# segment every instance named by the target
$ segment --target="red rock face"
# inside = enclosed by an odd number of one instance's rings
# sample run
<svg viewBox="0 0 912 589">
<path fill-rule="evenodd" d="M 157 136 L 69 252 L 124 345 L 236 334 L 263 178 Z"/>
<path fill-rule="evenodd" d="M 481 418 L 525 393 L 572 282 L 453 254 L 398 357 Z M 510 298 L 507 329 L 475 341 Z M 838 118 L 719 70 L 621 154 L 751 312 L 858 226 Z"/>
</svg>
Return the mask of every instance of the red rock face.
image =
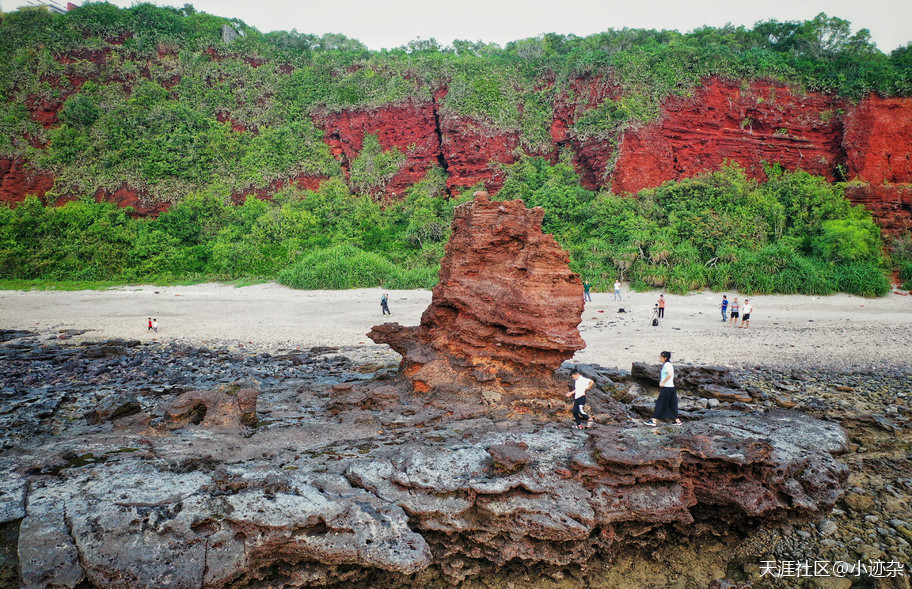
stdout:
<svg viewBox="0 0 912 589">
<path fill-rule="evenodd" d="M 54 185 L 54 178 L 48 174 L 28 169 L 21 158 L 0 157 L 0 202 L 16 204 L 21 202 L 29 195 L 43 196 Z"/>
<path fill-rule="evenodd" d="M 579 276 L 569 271 L 569 258 L 552 237 L 541 232 L 542 208 L 527 209 L 521 201 L 491 202 L 483 192 L 472 202 L 457 208 L 451 237 L 442 264 L 439 283 L 434 289 L 431 304 L 424 313 L 419 327 L 403 327 L 393 323 L 375 326 L 368 335 L 376 342 L 388 344 L 403 356 L 401 369 L 418 391 L 447 390 L 455 392 L 472 391 L 480 388 L 523 396 L 552 395 L 557 384 L 551 382 L 555 370 L 585 344 L 577 329 L 583 309 L 582 286 Z"/>
<path fill-rule="evenodd" d="M 889 183 L 912 184 L 912 100 L 899 98 L 886 99 L 873 95 L 864 100 L 847 114 L 843 142 L 847 156 L 847 180 L 856 179 L 874 184 Z"/>
<path fill-rule="evenodd" d="M 666 102 L 659 121 L 626 131 L 621 137 L 616 164 L 613 171 L 605 164 L 605 171 L 615 192 L 633 192 L 656 186 L 668 180 L 675 180 L 718 169 L 727 161 L 738 162 L 752 177 L 764 178 L 763 163 L 779 163 L 788 170 L 801 169 L 834 181 L 836 166 L 845 163 L 842 141 L 843 130 L 839 111 L 847 106 L 844 100 L 820 94 L 796 94 L 786 85 L 756 82 L 747 87 L 713 78 L 690 98 L 673 97 Z M 592 161 L 601 162 L 596 155 Z"/>
<path fill-rule="evenodd" d="M 480 184 L 494 192 L 503 185 L 503 179 L 499 169 L 501 165 L 515 163 L 517 159 L 516 153 L 520 144 L 518 133 L 502 133 L 492 134 L 485 124 L 466 117 L 450 113 L 444 113 L 440 120 L 441 144 L 441 154 L 447 165 L 448 177 L 447 186 L 451 193 Z"/>
<path fill-rule="evenodd" d="M 381 147 L 385 151 L 397 148 L 406 156 L 405 164 L 386 186 L 384 193 L 393 196 L 399 196 L 410 186 L 423 178 L 430 167 L 440 164 L 440 139 L 437 129 L 434 104 L 430 102 L 409 101 L 377 109 L 365 109 L 322 114 L 314 118 L 314 123 L 325 132 L 325 142 L 331 147 L 333 155 L 342 163 L 343 170 L 348 174 L 350 164 L 362 151 L 365 135 L 376 135 Z"/>
<path fill-rule="evenodd" d="M 154 201 L 150 199 L 140 191 L 138 191 L 126 185 L 123 185 L 112 192 L 100 190 L 94 194 L 96 202 L 106 202 L 115 204 L 120 208 L 131 207 L 134 209 L 137 216 L 156 216 L 168 209 L 170 203 L 166 202 Z"/>
<path fill-rule="evenodd" d="M 263 200 L 269 200 L 279 191 L 290 186 L 294 186 L 303 190 L 308 190 L 315 191 L 319 189 L 321 184 L 327 178 L 304 175 L 299 175 L 292 178 L 275 180 L 270 184 L 268 188 L 258 189 L 247 189 L 231 195 L 231 200 L 236 204 L 242 204 L 248 196 L 253 196 L 258 199 Z"/>
</svg>

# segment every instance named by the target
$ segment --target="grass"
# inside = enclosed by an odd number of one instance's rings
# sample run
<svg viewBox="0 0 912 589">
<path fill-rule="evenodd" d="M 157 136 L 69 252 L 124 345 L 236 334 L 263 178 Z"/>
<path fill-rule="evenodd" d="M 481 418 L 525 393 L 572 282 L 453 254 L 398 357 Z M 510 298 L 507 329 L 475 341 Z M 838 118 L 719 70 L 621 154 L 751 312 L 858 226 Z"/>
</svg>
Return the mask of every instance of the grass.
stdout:
<svg viewBox="0 0 912 589">
<path fill-rule="evenodd" d="M 121 286 L 125 286 L 127 284 L 111 281 L 52 281 L 36 279 L 32 280 L 10 279 L 0 279 L 0 290 L 21 291 L 37 290 L 42 291 L 57 290 L 61 291 L 104 290 Z"/>
</svg>

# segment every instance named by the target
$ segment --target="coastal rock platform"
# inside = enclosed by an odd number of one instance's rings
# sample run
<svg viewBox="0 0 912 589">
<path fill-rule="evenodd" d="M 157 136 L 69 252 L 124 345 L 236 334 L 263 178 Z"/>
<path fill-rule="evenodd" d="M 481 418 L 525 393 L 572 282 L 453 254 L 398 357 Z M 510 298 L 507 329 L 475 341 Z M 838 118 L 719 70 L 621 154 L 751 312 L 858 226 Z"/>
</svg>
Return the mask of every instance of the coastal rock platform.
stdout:
<svg viewBox="0 0 912 589">
<path fill-rule="evenodd" d="M 840 425 L 801 413 L 760 406 L 738 411 L 725 405 L 690 416 L 685 426 L 644 427 L 628 411 L 623 421 L 597 414 L 593 429 L 572 430 L 561 395 L 551 416 L 522 414 L 469 402 L 450 410 L 427 401 L 390 367 L 362 366 L 329 349 L 249 356 L 202 348 L 150 346 L 114 341 L 75 346 L 18 340 L 3 345 L 3 361 L 9 368 L 0 385 L 4 403 L 0 525 L 14 539 L 16 565 L 3 570 L 26 587 L 310 587 L 429 586 L 458 583 L 514 568 L 554 577 L 585 575 L 587 567 L 629 550 L 651 550 L 699 538 L 741 539 L 757 526 L 820 520 L 842 499 L 849 472 L 836 458 L 850 443 Z M 255 423 L 243 409 L 175 421 L 173 408 L 189 399 L 251 398 L 256 391 Z M 594 405 L 638 384 L 602 380 Z M 118 394 L 130 411 L 90 411 Z"/>
</svg>

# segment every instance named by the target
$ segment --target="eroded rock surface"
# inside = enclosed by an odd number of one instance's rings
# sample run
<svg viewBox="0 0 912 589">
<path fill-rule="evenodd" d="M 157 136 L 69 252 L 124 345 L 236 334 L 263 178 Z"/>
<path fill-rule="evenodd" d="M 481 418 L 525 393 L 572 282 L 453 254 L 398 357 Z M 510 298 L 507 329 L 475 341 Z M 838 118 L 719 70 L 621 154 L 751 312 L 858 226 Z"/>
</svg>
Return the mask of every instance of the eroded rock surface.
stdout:
<svg viewBox="0 0 912 589">
<path fill-rule="evenodd" d="M 452 234 L 441 266 L 440 281 L 433 291 L 432 301 L 417 327 L 404 327 L 392 322 L 374 327 L 368 336 L 376 342 L 388 344 L 403 356 L 401 369 L 418 391 L 447 390 L 458 393 L 483 390 L 513 397 L 550 397 L 561 386 L 554 383 L 553 372 L 585 344 L 577 329 L 583 309 L 582 286 L 579 276 L 569 270 L 569 257 L 550 235 L 542 234 L 541 227 L 544 212 L 541 208 L 527 209 L 521 201 L 491 202 L 483 192 L 474 201 L 456 209 Z"/>
<path fill-rule="evenodd" d="M 323 358 L 314 351 L 275 356 L 242 356 L 223 351 L 101 342 L 77 347 L 26 345 L 1 350 L 10 370 L 0 380 L 5 406 L 0 485 L 0 526 L 18 525 L 18 571 L 24 587 L 397 587 L 435 586 L 514 569 L 555 578 L 625 551 L 656 547 L 697 537 L 737 539 L 760 523 L 822 518 L 841 498 L 848 473 L 836 458 L 849 444 L 839 425 L 797 412 L 762 408 L 758 403 L 741 411 L 700 409 L 681 427 L 646 428 L 622 413 L 582 431 L 569 428 L 569 406 L 556 404 L 553 413 L 517 415 L 511 408 L 469 398 L 448 405 L 414 390 L 389 367 L 365 369 L 339 357 Z M 218 390 L 227 397 L 256 389 L 256 426 L 240 425 L 235 400 L 225 422 L 167 421 L 160 408 L 184 405 L 199 391 Z M 58 400 L 55 410 L 38 419 L 37 389 L 27 395 L 22 375 L 47 371 L 62 381 L 44 393 Z M 85 415 L 106 398 L 127 394 L 141 413 L 93 423 Z M 607 405 L 610 393 L 626 398 L 635 386 L 621 375 L 586 368 L 600 380 L 593 398 Z M 221 381 L 237 382 L 245 373 L 256 386 L 212 386 Z M 163 388 L 179 371 L 187 374 L 180 388 Z M 92 385 L 93 371 L 101 366 L 111 379 Z M 131 364 L 133 376 L 114 370 Z M 181 368 L 155 369 L 169 365 L 169 355 Z M 137 415 L 153 415 L 152 422 L 135 419 Z"/>
</svg>

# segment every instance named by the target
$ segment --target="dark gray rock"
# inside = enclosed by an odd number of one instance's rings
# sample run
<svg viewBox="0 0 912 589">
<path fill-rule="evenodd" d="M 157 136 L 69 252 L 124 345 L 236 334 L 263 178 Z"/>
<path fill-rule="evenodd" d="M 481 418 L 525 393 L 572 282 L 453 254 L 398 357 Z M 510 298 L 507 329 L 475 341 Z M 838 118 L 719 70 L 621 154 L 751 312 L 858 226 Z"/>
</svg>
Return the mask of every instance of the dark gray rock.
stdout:
<svg viewBox="0 0 912 589">
<path fill-rule="evenodd" d="M 683 364 L 675 364 L 675 382 L 676 388 L 688 390 L 696 390 L 702 385 L 715 385 L 728 388 L 737 389 L 741 388 L 740 382 L 731 369 L 723 366 L 691 366 Z M 648 364 L 636 361 L 632 366 L 631 373 L 631 378 L 656 386 L 658 385 L 661 368 L 661 364 Z"/>
<path fill-rule="evenodd" d="M 89 424 L 97 424 L 106 421 L 111 421 L 136 414 L 142 411 L 142 407 L 135 395 L 131 394 L 115 394 L 105 398 L 90 410 L 83 415 Z"/>
</svg>

